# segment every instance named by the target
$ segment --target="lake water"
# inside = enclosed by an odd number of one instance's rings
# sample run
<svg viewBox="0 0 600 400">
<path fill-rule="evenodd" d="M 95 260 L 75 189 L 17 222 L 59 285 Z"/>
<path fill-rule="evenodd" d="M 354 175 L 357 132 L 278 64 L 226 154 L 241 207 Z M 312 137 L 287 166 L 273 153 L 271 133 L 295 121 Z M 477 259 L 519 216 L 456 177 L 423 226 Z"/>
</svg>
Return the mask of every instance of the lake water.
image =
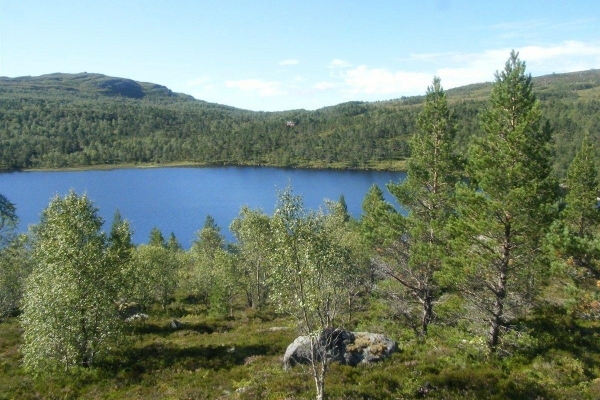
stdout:
<svg viewBox="0 0 600 400">
<path fill-rule="evenodd" d="M 393 201 L 384 188 L 387 183 L 404 179 L 406 173 L 398 172 L 318 170 L 306 170 L 257 167 L 212 167 L 208 168 L 173 168 L 119 169 L 104 171 L 22 172 L 0 173 L 0 192 L 15 204 L 20 222 L 19 230 L 24 233 L 30 224 L 38 224 L 41 212 L 56 194 L 63 196 L 73 189 L 79 194 L 86 192 L 105 221 L 104 230 L 108 232 L 115 210 L 119 210 L 124 218 L 130 221 L 134 231 L 134 243 L 147 243 L 150 230 L 156 226 L 161 230 L 166 238 L 172 231 L 185 248 L 189 248 L 197 233 L 201 229 L 208 214 L 213 217 L 228 241 L 233 241 L 233 237 L 228 228 L 244 204 L 272 215 L 276 199 L 276 192 L 290 184 L 295 194 L 303 196 L 305 208 L 318 209 L 325 199 L 337 200 L 344 195 L 350 213 L 355 217 L 359 217 L 364 196 L 373 184 L 377 184 L 386 194 L 388 201 Z"/>
</svg>

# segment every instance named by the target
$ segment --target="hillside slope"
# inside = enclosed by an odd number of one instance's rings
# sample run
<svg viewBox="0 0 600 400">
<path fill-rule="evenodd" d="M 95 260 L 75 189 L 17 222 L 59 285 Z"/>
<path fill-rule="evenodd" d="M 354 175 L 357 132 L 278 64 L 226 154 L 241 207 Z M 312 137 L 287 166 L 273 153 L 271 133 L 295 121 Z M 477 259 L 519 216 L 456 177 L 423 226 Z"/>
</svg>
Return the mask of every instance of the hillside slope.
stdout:
<svg viewBox="0 0 600 400">
<path fill-rule="evenodd" d="M 401 168 L 403 159 L 409 156 L 408 139 L 414 131 L 416 118 L 424 98 L 420 95 L 381 102 L 349 102 L 313 111 L 255 112 L 198 100 L 188 95 L 176 93 L 161 85 L 90 73 L 70 74 L 58 73 L 36 77 L 0 78 L 0 170 L 54 168 L 147 163 L 159 164 L 188 162 L 202 164 L 266 165 L 294 167 L 365 168 Z M 584 132 L 589 131 L 595 141 L 600 133 L 600 70 L 564 74 L 555 74 L 534 78 L 536 91 L 546 117 L 553 129 L 557 148 L 556 168 L 560 175 L 570 160 Z M 491 83 L 481 83 L 448 90 L 448 96 L 457 118 L 459 149 L 464 150 L 470 137 L 480 133 L 477 115 L 483 110 L 491 87 Z"/>
</svg>

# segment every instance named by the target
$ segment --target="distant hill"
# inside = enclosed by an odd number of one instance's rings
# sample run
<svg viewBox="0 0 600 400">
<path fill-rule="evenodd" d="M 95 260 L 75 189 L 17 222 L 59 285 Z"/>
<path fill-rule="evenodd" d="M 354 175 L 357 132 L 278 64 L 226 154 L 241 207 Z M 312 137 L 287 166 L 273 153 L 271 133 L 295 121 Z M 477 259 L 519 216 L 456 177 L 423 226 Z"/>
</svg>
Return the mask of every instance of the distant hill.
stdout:
<svg viewBox="0 0 600 400">
<path fill-rule="evenodd" d="M 195 99 L 188 95 L 173 92 L 165 86 L 91 73 L 69 74 L 56 73 L 37 77 L 0 78 L 0 169 L 58 168 L 151 163 L 155 164 L 192 163 L 211 165 L 263 165 L 295 167 L 354 168 L 402 168 L 404 159 L 410 155 L 408 140 L 416 128 L 416 118 L 425 96 L 416 96 L 378 102 L 349 102 L 313 111 L 297 110 L 278 112 L 255 112 Z M 589 131 L 595 142 L 600 138 L 600 70 L 591 70 L 564 74 L 553 74 L 534 78 L 536 93 L 541 102 L 545 117 L 553 128 L 557 150 L 556 170 L 560 176 L 570 161 L 585 131 Z M 485 109 L 492 83 L 480 83 L 448 90 L 448 97 L 457 117 L 459 149 L 464 150 L 472 136 L 480 134 L 478 114 Z"/>
</svg>

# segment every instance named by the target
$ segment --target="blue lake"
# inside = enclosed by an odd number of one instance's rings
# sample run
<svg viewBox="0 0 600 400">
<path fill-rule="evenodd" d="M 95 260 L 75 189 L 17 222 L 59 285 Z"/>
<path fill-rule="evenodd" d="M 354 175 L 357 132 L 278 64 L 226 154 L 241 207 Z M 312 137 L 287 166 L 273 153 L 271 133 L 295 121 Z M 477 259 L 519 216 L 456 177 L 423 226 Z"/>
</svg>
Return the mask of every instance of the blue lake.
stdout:
<svg viewBox="0 0 600 400">
<path fill-rule="evenodd" d="M 185 248 L 189 248 L 196 236 L 196 232 L 201 229 L 208 213 L 214 218 L 228 241 L 234 241 L 228 227 L 244 205 L 261 209 L 270 215 L 274 209 L 277 190 L 284 189 L 289 183 L 296 195 L 302 195 L 306 208 L 317 209 L 323 205 L 324 199 L 338 200 L 343 193 L 351 215 L 360 217 L 362 201 L 369 188 L 376 183 L 386 194 L 388 201 L 392 201 L 384 187 L 390 181 L 397 182 L 405 178 L 405 173 L 398 172 L 279 169 L 262 167 L 211 167 L 207 168 L 173 168 L 119 169 L 103 171 L 18 172 L 0 173 L 0 192 L 15 204 L 20 221 L 19 231 L 26 232 L 29 225 L 38 223 L 41 212 L 56 194 L 63 196 L 72 189 L 81 194 L 85 192 L 94 203 L 105 222 L 104 230 L 108 231 L 115 211 L 119 210 L 124 218 L 130 221 L 134 231 L 134 241 L 139 244 L 147 242 L 150 230 L 156 225 L 167 238 L 172 231 Z"/>
</svg>

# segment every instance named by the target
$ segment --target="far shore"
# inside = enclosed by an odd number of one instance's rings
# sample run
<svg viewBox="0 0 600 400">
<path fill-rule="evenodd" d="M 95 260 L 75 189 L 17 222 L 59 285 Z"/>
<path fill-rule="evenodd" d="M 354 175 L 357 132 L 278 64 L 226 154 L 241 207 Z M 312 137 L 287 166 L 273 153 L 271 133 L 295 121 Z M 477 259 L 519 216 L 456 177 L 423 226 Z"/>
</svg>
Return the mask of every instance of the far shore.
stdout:
<svg viewBox="0 0 600 400">
<path fill-rule="evenodd" d="M 374 162 L 364 166 L 358 167 L 350 166 L 344 163 L 328 163 L 317 161 L 294 165 L 256 164 L 201 163 L 197 162 L 150 163 L 99 164 L 86 166 L 51 168 L 35 168 L 16 170 L 4 170 L 0 172 L 62 172 L 85 171 L 104 171 L 120 169 L 171 168 L 183 167 L 198 168 L 221 167 L 259 167 L 282 168 L 305 169 L 355 170 L 363 171 L 367 170 L 382 171 L 406 171 L 406 167 L 407 159 L 403 160 L 393 160 Z"/>
</svg>

